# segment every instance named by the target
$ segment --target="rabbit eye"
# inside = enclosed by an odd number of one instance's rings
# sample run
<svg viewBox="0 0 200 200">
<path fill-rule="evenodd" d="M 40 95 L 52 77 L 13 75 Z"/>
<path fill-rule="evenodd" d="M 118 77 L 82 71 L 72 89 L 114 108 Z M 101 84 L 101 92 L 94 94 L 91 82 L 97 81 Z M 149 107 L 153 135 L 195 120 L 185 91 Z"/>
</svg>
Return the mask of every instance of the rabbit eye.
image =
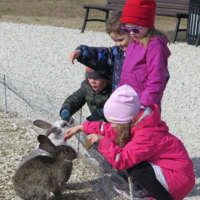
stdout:
<svg viewBox="0 0 200 200">
<path fill-rule="evenodd" d="M 68 124 L 67 122 L 63 122 L 61 126 L 62 126 L 63 129 L 65 127 L 69 125 Z"/>
<path fill-rule="evenodd" d="M 66 150 L 64 151 L 68 153 L 70 151 L 68 149 L 64 149 Z"/>
</svg>

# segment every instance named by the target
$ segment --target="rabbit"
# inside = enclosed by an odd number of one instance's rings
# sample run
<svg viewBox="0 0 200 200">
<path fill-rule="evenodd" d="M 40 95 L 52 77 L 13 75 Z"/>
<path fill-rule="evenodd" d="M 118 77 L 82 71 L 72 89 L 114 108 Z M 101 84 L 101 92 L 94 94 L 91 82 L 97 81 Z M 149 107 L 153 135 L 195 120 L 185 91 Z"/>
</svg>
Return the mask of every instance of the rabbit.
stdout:
<svg viewBox="0 0 200 200">
<path fill-rule="evenodd" d="M 52 157 L 44 156 L 40 155 L 30 159 L 26 162 L 17 170 L 12 179 L 13 183 L 14 190 L 16 194 L 16 199 L 35 200 L 48 200 L 51 191 L 55 196 L 55 200 L 61 200 L 62 196 L 61 191 L 66 182 L 69 180 L 72 170 L 73 165 L 72 160 L 77 159 L 77 154 L 75 150 L 70 146 L 64 145 L 55 146 L 47 136 L 43 135 L 39 135 L 37 138 L 40 144 L 39 148 L 52 154 Z"/>
<path fill-rule="evenodd" d="M 41 120 L 35 120 L 33 123 L 34 125 L 43 129 L 48 129 L 46 133 L 46 134 L 56 146 L 60 145 L 64 145 L 67 143 L 63 141 L 63 138 L 66 131 L 69 127 L 71 127 L 70 123 L 67 122 L 63 120 L 56 121 L 54 124 L 51 124 L 45 121 Z"/>
<path fill-rule="evenodd" d="M 51 124 L 43 120 L 35 120 L 33 123 L 34 125 L 43 129 L 48 129 L 46 133 L 46 134 L 54 144 L 54 145 L 58 146 L 59 145 L 66 145 L 66 142 L 63 141 L 63 138 L 66 131 L 69 127 L 71 127 L 70 123 L 67 122 L 63 120 L 56 121 L 55 123 Z M 38 148 L 39 145 L 37 145 L 37 146 L 33 151 L 28 154 L 28 156 L 21 161 L 18 167 L 19 167 L 25 163 L 28 160 L 39 155 L 43 155 L 50 156 L 52 155 L 45 151 L 42 151 L 44 150 Z"/>
</svg>

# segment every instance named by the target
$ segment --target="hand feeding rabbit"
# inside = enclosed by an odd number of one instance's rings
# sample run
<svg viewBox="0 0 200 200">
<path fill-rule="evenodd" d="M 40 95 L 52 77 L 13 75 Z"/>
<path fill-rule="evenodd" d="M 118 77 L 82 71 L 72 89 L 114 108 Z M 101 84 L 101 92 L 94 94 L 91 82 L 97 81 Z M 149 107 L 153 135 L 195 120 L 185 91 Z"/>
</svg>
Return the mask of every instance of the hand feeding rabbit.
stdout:
<svg viewBox="0 0 200 200">
<path fill-rule="evenodd" d="M 32 158 L 23 164 L 16 172 L 13 178 L 13 184 L 15 192 L 18 198 L 29 200 L 47 200 L 50 195 L 50 192 L 53 192 L 56 200 L 61 200 L 62 198 L 61 191 L 66 182 L 69 180 L 71 173 L 73 164 L 72 161 L 73 159 L 77 158 L 77 154 L 75 150 L 69 146 L 63 145 L 55 146 L 47 136 L 43 135 L 39 135 L 38 138 L 39 144 L 40 142 L 39 148 L 50 153 L 53 157 L 45 156 L 40 155 Z"/>
<path fill-rule="evenodd" d="M 63 138 L 66 131 L 69 127 L 71 127 L 69 123 L 63 120 L 56 121 L 55 123 L 51 124 L 43 120 L 36 120 L 32 123 L 36 126 L 43 129 L 48 129 L 46 133 L 46 134 L 54 144 L 54 145 L 58 146 L 59 145 L 66 145 L 66 142 L 63 141 Z M 52 155 L 45 151 L 42 151 L 44 150 L 38 148 L 38 144 L 36 148 L 36 149 L 29 153 L 27 157 L 26 157 L 20 162 L 19 167 L 25 163 L 28 160 L 39 155 L 43 155 L 50 156 Z"/>
</svg>

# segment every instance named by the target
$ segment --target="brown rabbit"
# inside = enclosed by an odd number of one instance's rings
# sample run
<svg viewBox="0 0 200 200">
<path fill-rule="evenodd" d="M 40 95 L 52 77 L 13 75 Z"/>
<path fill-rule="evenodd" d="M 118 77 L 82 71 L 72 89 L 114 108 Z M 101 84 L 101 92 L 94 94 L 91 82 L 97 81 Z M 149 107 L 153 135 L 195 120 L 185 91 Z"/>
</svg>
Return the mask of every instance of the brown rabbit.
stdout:
<svg viewBox="0 0 200 200">
<path fill-rule="evenodd" d="M 36 126 L 43 129 L 47 129 L 47 130 L 46 134 L 49 138 L 54 144 L 56 146 L 62 145 L 66 145 L 67 143 L 68 142 L 64 142 L 63 139 L 65 133 L 67 129 L 71 127 L 69 123 L 63 120 L 61 120 L 57 121 L 52 124 L 43 120 L 36 120 L 32 123 Z M 41 155 L 45 156 L 44 155 L 51 157 L 51 154 L 47 153 L 49 152 L 44 151 L 39 148 L 39 145 L 37 145 L 37 147 L 32 151 L 20 162 L 19 167 L 29 160 L 30 159 L 37 156 Z"/>
<path fill-rule="evenodd" d="M 47 136 L 43 135 L 39 135 L 37 138 L 40 144 L 39 148 L 44 150 L 52 154 L 52 157 L 44 156 L 37 156 L 29 160 L 22 165 L 16 172 L 13 178 L 13 184 L 16 195 L 22 199 L 29 200 L 48 200 L 51 191 L 55 196 L 55 200 L 61 200 L 62 198 L 61 191 L 66 182 L 69 180 L 72 170 L 73 163 L 72 162 L 73 159 L 77 158 L 77 154 L 75 150 L 69 146 L 63 145 L 55 146 Z"/>
</svg>

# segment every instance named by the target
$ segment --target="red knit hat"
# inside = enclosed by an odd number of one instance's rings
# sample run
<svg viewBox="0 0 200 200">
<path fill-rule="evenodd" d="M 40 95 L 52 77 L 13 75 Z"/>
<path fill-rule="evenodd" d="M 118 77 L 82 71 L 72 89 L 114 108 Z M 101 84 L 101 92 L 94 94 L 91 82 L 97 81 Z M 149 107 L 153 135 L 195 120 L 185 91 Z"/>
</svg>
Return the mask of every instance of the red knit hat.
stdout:
<svg viewBox="0 0 200 200">
<path fill-rule="evenodd" d="M 154 0 L 127 0 L 124 6 L 124 8 L 122 14 L 122 24 L 126 23 L 130 23 L 145 27 L 150 28 L 154 28 L 155 15 L 156 11 L 156 4 Z"/>
</svg>

